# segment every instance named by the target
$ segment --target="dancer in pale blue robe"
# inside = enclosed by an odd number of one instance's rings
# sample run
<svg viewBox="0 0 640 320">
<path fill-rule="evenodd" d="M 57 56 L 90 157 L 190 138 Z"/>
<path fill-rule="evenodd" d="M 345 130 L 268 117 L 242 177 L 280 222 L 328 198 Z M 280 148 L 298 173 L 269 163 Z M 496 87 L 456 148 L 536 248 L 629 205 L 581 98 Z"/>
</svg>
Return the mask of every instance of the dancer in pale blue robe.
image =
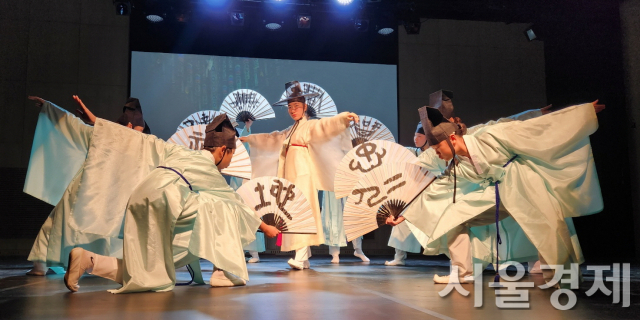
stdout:
<svg viewBox="0 0 640 320">
<path fill-rule="evenodd" d="M 431 201 L 416 201 L 411 205 L 418 206 L 420 210 L 408 210 L 393 224 L 407 219 L 429 236 L 428 248 L 446 240 L 449 250 L 467 247 L 460 255 L 451 255 L 453 265 L 467 265 L 471 259 L 469 255 L 469 227 L 495 223 L 496 181 L 500 181 L 500 219 L 511 216 L 538 251 L 542 264 L 563 265 L 566 269 L 570 263 L 579 263 L 583 260 L 575 232 L 566 218 L 596 213 L 602 209 L 602 200 L 588 137 L 597 129 L 597 118 L 593 109 L 599 106 L 594 103 L 572 107 L 527 121 L 503 123 L 484 128 L 475 134 L 462 136 L 450 134 L 454 132 L 449 122 L 429 113 L 429 119 L 434 122 L 435 133 L 430 143 L 442 158 L 450 159 L 453 153 L 459 161 L 456 166 L 459 193 L 454 203 L 439 205 L 437 193 L 431 193 Z M 470 184 L 481 185 L 481 190 L 468 193 L 463 190 Z M 544 269 L 544 277 L 548 282 L 553 275 L 553 271 Z M 435 275 L 434 281 L 441 283 L 452 279 Z M 426 190 L 437 188 L 440 183 L 436 181 Z M 459 268 L 459 282 L 466 282 Z M 440 192 L 441 197 L 448 192 Z"/>
<path fill-rule="evenodd" d="M 329 252 L 332 257 L 331 263 L 339 263 L 340 247 L 346 247 L 347 245 L 345 230 L 344 231 L 343 214 L 344 206 L 346 202 L 346 198 L 336 199 L 335 192 L 329 191 L 323 191 L 322 202 L 322 206 L 321 211 L 323 228 L 325 239 L 325 245 L 329 246 Z M 358 257 L 364 262 L 369 262 L 370 260 L 364 253 L 362 250 L 362 243 L 363 237 L 359 237 L 352 241 L 354 249 L 354 256 Z"/>
<path fill-rule="evenodd" d="M 24 191 L 50 204 L 56 206 L 71 178 L 82 174 L 82 162 L 86 157 L 93 130 L 90 126 L 85 125 L 73 115 L 59 115 L 57 127 L 52 127 L 56 121 L 45 121 L 47 116 L 56 115 L 55 108 L 49 113 L 41 113 L 34 141 L 30 166 Z M 68 228 L 69 217 L 65 217 L 62 210 L 64 206 L 54 208 L 39 231 L 28 258 L 35 265 L 26 275 L 44 276 L 50 267 L 55 273 L 65 273 L 68 255 L 72 248 L 79 246 L 109 256 L 122 258 L 122 240 L 116 237 L 106 237 L 88 232 L 80 232 L 73 228 Z M 149 133 L 149 128 L 144 120 L 139 100 L 135 98 L 128 98 L 124 106 L 122 115 L 118 118 L 117 123 L 140 132 Z M 78 96 L 72 96 L 80 108 L 76 110 L 87 124 L 94 125 L 97 118 L 84 104 Z M 41 106 L 46 102 L 37 97 L 28 97 Z M 42 185 L 43 174 L 48 175 L 48 185 Z M 47 143 L 47 141 L 66 141 L 62 144 Z M 66 153 L 70 157 L 63 157 Z M 43 156 L 47 156 L 45 162 Z"/>
<path fill-rule="evenodd" d="M 260 260 L 259 253 L 266 251 L 266 249 L 264 233 L 260 232 L 256 232 L 256 240 L 247 245 L 242 248 L 246 251 L 248 251 L 251 256 L 247 261 L 249 263 L 258 263 Z M 251 134 L 251 126 L 253 121 L 249 119 L 245 122 L 245 126 L 239 134 L 240 137 L 244 137 Z M 236 177 L 230 177 L 230 186 L 235 190 L 241 187 L 244 179 Z M 249 149 L 248 143 L 244 143 L 248 153 Z"/>
<path fill-rule="evenodd" d="M 500 255 L 506 263 L 501 266 L 505 267 L 512 261 L 529 262 L 529 272 L 536 273 L 541 273 L 537 259 L 537 252 L 532 244 L 528 240 L 518 225 L 510 217 L 500 222 L 501 233 L 505 234 L 506 241 L 499 246 Z M 404 211 L 419 214 L 424 208 L 417 203 L 423 203 L 433 208 L 439 205 L 445 206 L 452 202 L 453 182 L 448 179 L 437 181 L 424 192 Z M 471 254 L 473 261 L 483 263 L 485 268 L 491 261 L 491 251 L 494 245 L 495 225 L 471 227 L 469 234 L 471 238 L 472 247 Z M 523 121 L 537 117 L 549 111 L 550 106 L 540 109 L 528 110 L 515 115 L 471 127 L 466 130 L 466 134 L 473 135 L 485 127 L 501 123 L 513 121 Z M 428 255 L 450 254 L 447 246 L 427 246 L 429 239 L 421 229 L 406 221 L 393 228 L 394 229 L 405 224 L 411 233 L 424 249 L 423 254 Z M 446 162 L 438 158 L 434 150 L 427 148 L 424 152 L 420 152 L 415 148 L 422 166 L 437 175 L 442 174 L 446 169 Z M 428 146 L 421 123 L 419 123 L 414 138 L 414 144 L 422 146 Z M 458 182 L 458 194 L 468 193 L 481 187 L 477 185 Z M 395 260 L 385 263 L 389 265 L 402 265 L 407 254 L 397 249 L 403 247 L 397 246 Z M 460 125 L 465 126 L 459 120 L 455 119 Z M 568 224 L 572 227 L 572 222 L 569 218 Z M 452 111 L 453 106 L 451 104 L 448 111 Z M 393 237 L 391 237 L 389 246 L 392 242 Z M 446 235 L 443 242 L 446 243 Z M 443 198 L 442 194 L 447 194 Z"/>
<path fill-rule="evenodd" d="M 54 221 L 60 221 L 62 231 L 74 231 L 81 235 L 90 235 L 97 243 L 96 248 L 109 249 L 108 242 L 124 234 L 124 260 L 96 254 L 80 248 L 71 249 L 68 270 L 64 280 L 71 291 L 77 290 L 77 279 L 86 271 L 123 283 L 123 288 L 113 292 L 154 291 L 170 291 L 175 284 L 175 267 L 197 263 L 200 257 L 209 260 L 216 266 L 211 284 L 215 286 L 243 284 L 248 278 L 242 245 L 253 241 L 255 230 L 265 226 L 227 184 L 219 173 L 214 160 L 223 151 L 220 147 L 217 155 L 207 151 L 196 151 L 168 143 L 156 138 L 98 118 L 94 127 L 86 126 L 77 118 L 49 102 L 44 102 L 35 135 L 32 155 L 25 185 L 25 192 L 50 201 L 60 197 L 55 209 Z M 155 168 L 161 165 L 173 168 L 183 176 L 167 169 Z M 146 192 L 153 193 L 153 197 L 138 197 Z M 226 161 L 230 161 L 232 153 L 228 153 Z M 67 189 L 59 186 L 68 182 Z M 125 220 L 125 211 L 130 212 Z"/>
</svg>

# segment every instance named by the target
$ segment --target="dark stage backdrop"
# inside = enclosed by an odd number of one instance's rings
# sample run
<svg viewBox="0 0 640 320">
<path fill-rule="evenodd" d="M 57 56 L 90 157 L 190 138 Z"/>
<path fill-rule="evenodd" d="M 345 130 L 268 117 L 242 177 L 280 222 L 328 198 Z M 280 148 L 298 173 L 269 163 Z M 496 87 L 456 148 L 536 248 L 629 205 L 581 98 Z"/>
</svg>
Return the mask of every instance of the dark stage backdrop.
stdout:
<svg viewBox="0 0 640 320">
<path fill-rule="evenodd" d="M 339 112 L 348 111 L 377 118 L 385 124 L 397 138 L 398 119 L 397 104 L 397 65 L 371 64 L 322 61 L 284 60 L 274 59 L 230 57 L 221 56 L 141 52 L 133 51 L 131 61 L 131 95 L 140 99 L 144 112 L 145 120 L 149 125 L 153 134 L 163 139 L 170 138 L 184 119 L 192 113 L 203 110 L 220 110 L 221 103 L 230 92 L 239 89 L 251 89 L 260 93 L 271 103 L 278 101 L 284 91 L 286 82 L 293 80 L 318 84 L 333 98 Z M 268 132 L 285 129 L 293 123 L 285 107 L 273 107 L 277 118 L 256 121 L 252 127 L 252 133 Z"/>
</svg>

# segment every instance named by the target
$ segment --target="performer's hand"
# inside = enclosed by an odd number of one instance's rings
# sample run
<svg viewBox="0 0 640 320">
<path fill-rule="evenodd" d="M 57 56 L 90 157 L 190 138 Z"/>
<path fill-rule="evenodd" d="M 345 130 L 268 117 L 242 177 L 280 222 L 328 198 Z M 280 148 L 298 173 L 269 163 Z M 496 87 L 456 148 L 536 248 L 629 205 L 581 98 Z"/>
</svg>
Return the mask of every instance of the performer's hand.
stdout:
<svg viewBox="0 0 640 320">
<path fill-rule="evenodd" d="M 41 108 L 45 102 L 46 101 L 41 98 L 36 96 L 28 96 L 28 99 L 31 100 L 35 101 L 35 105 L 39 108 Z"/>
<path fill-rule="evenodd" d="M 348 112 L 347 115 L 347 119 L 350 121 L 354 121 L 356 123 L 360 122 L 359 121 L 359 116 L 357 114 L 350 112 Z"/>
<path fill-rule="evenodd" d="M 78 103 L 81 108 L 82 109 L 76 109 L 76 111 L 85 122 L 92 125 L 95 124 L 96 118 L 92 113 L 84 104 L 80 98 L 76 95 L 73 95 L 73 99 Z"/>
<path fill-rule="evenodd" d="M 401 223 L 405 220 L 405 218 L 401 216 L 396 218 L 392 216 L 389 216 L 385 222 L 387 225 L 396 226 Z"/>
<path fill-rule="evenodd" d="M 551 110 L 553 105 L 551 104 L 550 104 L 546 106 L 540 109 L 540 110 L 542 113 L 544 115 L 552 112 L 552 110 Z"/>
<path fill-rule="evenodd" d="M 249 120 L 245 121 L 245 129 L 248 130 L 249 130 L 253 122 L 253 120 L 247 119 Z"/>
<path fill-rule="evenodd" d="M 263 222 L 262 222 L 260 226 L 261 231 L 268 237 L 271 238 L 277 237 L 276 236 L 281 233 L 276 227 L 269 225 L 268 225 Z"/>
<path fill-rule="evenodd" d="M 595 112 L 598 113 L 603 110 L 604 110 L 606 106 L 603 104 L 599 104 L 599 99 L 598 99 L 593 102 L 592 103 L 595 109 Z"/>
<path fill-rule="evenodd" d="M 248 140 L 249 136 L 245 136 L 243 137 L 239 137 L 240 141 L 243 143 L 248 142 Z"/>
</svg>

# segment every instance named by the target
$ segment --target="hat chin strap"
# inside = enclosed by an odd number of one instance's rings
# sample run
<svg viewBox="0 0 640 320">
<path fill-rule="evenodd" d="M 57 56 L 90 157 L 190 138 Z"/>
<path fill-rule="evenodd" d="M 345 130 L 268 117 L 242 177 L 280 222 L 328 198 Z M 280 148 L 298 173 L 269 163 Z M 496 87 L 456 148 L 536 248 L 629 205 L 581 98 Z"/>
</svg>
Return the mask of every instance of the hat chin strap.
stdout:
<svg viewBox="0 0 640 320">
<path fill-rule="evenodd" d="M 446 140 L 452 152 L 453 157 L 448 167 L 449 173 L 453 167 L 454 177 L 454 186 L 453 199 L 453 203 L 455 203 L 457 186 L 457 182 L 456 165 L 455 163 L 456 159 L 456 154 L 455 149 L 449 137 L 448 136 Z"/>
<path fill-rule="evenodd" d="M 222 156 L 220 160 L 221 161 L 219 161 L 216 163 L 215 164 L 217 168 L 222 161 L 223 161 L 224 157 L 226 154 L 228 150 L 229 149 L 225 149 L 225 151 Z"/>
</svg>

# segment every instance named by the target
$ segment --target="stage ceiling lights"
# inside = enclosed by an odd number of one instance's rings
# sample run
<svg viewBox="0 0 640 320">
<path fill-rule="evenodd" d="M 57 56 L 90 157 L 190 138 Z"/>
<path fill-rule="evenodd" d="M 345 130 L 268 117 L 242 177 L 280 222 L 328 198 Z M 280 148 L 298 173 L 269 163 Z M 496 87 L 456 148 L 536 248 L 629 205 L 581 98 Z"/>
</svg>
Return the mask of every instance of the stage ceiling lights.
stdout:
<svg viewBox="0 0 640 320">
<path fill-rule="evenodd" d="M 114 0 L 113 3 L 115 8 L 116 14 L 122 16 L 126 16 L 130 15 L 131 11 L 131 5 L 129 1 L 116 1 Z"/>
<path fill-rule="evenodd" d="M 244 26 L 245 20 L 245 16 L 244 12 L 240 11 L 235 11 L 227 13 L 229 14 L 230 24 L 233 26 L 240 27 Z"/>
<path fill-rule="evenodd" d="M 352 0 L 336 0 L 337 3 L 343 5 L 348 5 L 352 3 L 354 1 Z"/>
<path fill-rule="evenodd" d="M 298 14 L 296 19 L 297 25 L 299 29 L 309 29 L 311 26 L 311 15 L 307 14 Z"/>
<path fill-rule="evenodd" d="M 378 20 L 376 24 L 376 32 L 381 35 L 386 36 L 392 34 L 398 26 L 397 20 L 394 14 L 390 12 L 384 12 L 379 15 Z"/>
<path fill-rule="evenodd" d="M 264 17 L 262 21 L 265 28 L 271 31 L 277 31 L 283 28 L 284 24 L 285 23 L 284 18 L 278 17 Z"/>
<path fill-rule="evenodd" d="M 369 19 L 361 18 L 357 18 L 355 19 L 354 20 L 354 27 L 356 31 L 361 32 L 366 32 L 369 30 L 369 26 L 370 22 Z"/>
<path fill-rule="evenodd" d="M 421 26 L 421 21 L 419 13 L 416 11 L 415 4 L 411 3 L 406 7 L 401 7 L 399 18 L 405 30 L 408 35 L 414 35 L 419 34 Z"/>
<path fill-rule="evenodd" d="M 532 25 L 524 31 L 524 33 L 528 41 L 539 40 L 539 39 L 534 30 L 535 25 Z"/>
</svg>

